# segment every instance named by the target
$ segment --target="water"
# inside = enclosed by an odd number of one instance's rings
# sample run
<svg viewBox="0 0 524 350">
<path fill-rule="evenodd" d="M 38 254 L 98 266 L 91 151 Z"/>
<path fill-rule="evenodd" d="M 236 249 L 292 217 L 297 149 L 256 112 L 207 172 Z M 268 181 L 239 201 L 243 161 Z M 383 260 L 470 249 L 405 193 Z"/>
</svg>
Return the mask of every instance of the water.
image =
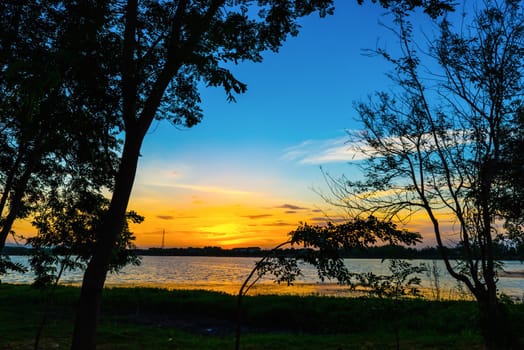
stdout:
<svg viewBox="0 0 524 350">
<path fill-rule="evenodd" d="M 220 257 L 162 256 L 143 256 L 141 266 L 128 266 L 118 273 L 108 275 L 106 286 L 122 286 L 127 287 L 142 286 L 172 289 L 201 289 L 212 290 L 235 294 L 244 280 L 249 274 L 258 258 Z M 303 276 L 296 282 L 294 286 L 278 285 L 268 277 L 258 282 L 250 294 L 295 294 L 344 295 L 348 293 L 348 287 L 338 285 L 333 281 L 320 282 L 315 269 L 309 265 L 302 265 Z M 511 273 L 499 277 L 499 287 L 500 291 L 512 297 L 522 299 L 524 291 L 524 265 L 518 261 L 504 261 L 504 270 Z M 440 281 L 441 297 L 450 299 L 466 297 L 465 287 L 460 287 L 455 280 L 448 275 L 442 261 L 437 261 L 437 266 L 440 271 Z M 372 272 L 376 274 L 389 275 L 388 262 L 382 263 L 380 259 L 345 259 L 346 264 L 352 272 Z M 29 272 L 25 274 L 10 274 L 2 278 L 2 282 L 13 283 L 31 283 L 34 275 Z M 82 271 L 67 271 L 62 277 L 61 284 L 68 285 L 81 285 Z M 422 280 L 422 287 L 427 294 L 431 295 L 432 288 L 428 277 L 424 274 L 420 276 Z M 28 266 L 27 257 L 23 256 L 13 256 L 12 260 Z M 427 260 L 411 260 L 412 264 L 417 265 L 421 263 L 432 264 Z"/>
</svg>

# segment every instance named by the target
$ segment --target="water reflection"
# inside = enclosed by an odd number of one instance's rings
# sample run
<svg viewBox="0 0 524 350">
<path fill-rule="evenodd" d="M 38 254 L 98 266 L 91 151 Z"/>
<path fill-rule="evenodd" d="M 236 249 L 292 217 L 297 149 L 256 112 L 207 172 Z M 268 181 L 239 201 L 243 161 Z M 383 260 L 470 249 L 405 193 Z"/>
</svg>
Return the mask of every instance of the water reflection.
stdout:
<svg viewBox="0 0 524 350">
<path fill-rule="evenodd" d="M 141 286 L 174 289 L 201 289 L 219 291 L 235 295 L 243 281 L 249 273 L 258 259 L 254 258 L 224 257 L 144 256 L 140 266 L 128 266 L 118 273 L 108 275 L 106 286 L 122 286 L 126 287 Z M 293 286 L 277 285 L 269 278 L 262 279 L 249 293 L 253 294 L 334 295 L 348 295 L 348 288 L 329 281 L 320 283 L 315 269 L 308 265 L 302 265 L 303 277 Z M 524 277 L 518 273 L 524 271 L 524 265 L 517 261 L 504 261 L 504 270 L 510 273 L 500 276 L 499 286 L 501 292 L 516 298 L 522 298 L 524 291 Z M 388 263 L 381 263 L 381 259 L 345 259 L 346 265 L 354 272 L 373 272 L 377 274 L 389 275 Z M 438 267 L 441 271 L 440 284 L 444 298 L 455 298 L 462 297 L 460 288 L 455 280 L 448 276 L 443 263 L 438 261 Z M 5 283 L 31 283 L 34 277 L 31 272 L 24 274 L 10 274 L 1 278 Z M 82 271 L 73 271 L 64 274 L 61 283 L 67 285 L 80 285 L 82 278 Z M 429 296 L 430 283 L 427 276 L 422 275 L 422 286 Z M 27 257 L 15 256 L 11 260 L 28 266 Z M 431 263 L 431 261 L 413 260 L 412 264 Z"/>
</svg>

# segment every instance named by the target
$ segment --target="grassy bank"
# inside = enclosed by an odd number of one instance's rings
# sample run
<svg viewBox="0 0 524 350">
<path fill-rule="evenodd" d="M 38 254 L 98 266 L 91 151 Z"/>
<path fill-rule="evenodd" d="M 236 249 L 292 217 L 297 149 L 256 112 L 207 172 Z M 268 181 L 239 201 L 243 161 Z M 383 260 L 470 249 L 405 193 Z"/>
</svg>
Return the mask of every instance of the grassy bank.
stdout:
<svg viewBox="0 0 524 350">
<path fill-rule="evenodd" d="M 477 328 L 477 312 L 474 302 L 452 301 L 439 302 L 419 300 L 406 300 L 397 305 L 387 300 L 363 298 L 296 297 L 292 296 L 256 296 L 246 298 L 244 303 L 242 349 L 396 349 L 396 334 L 398 334 L 402 349 L 482 349 L 481 340 Z M 170 291 L 159 289 L 133 288 L 115 288 L 105 290 L 98 343 L 100 349 L 233 349 L 236 314 L 236 298 L 230 295 L 203 291 Z M 28 286 L 0 285 L 0 349 L 33 349 L 34 338 L 47 302 L 50 312 L 43 334 L 43 349 L 67 349 L 69 345 L 76 301 L 80 290 L 74 287 L 59 287 L 50 300 L 45 294 Z M 511 305 L 510 309 L 516 320 L 515 324 L 522 328 L 524 323 L 524 305 Z"/>
</svg>

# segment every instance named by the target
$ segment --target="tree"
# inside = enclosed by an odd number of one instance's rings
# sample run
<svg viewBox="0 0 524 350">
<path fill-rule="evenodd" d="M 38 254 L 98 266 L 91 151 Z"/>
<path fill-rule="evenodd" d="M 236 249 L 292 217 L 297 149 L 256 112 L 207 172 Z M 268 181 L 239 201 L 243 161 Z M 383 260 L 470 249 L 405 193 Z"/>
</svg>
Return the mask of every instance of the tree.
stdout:
<svg viewBox="0 0 524 350">
<path fill-rule="evenodd" d="M 134 179 L 142 141 L 152 122 L 156 119 L 169 119 L 173 124 L 190 127 L 198 123 L 203 116 L 198 89 L 199 84 L 223 88 L 229 101 L 234 101 L 236 95 L 246 91 L 246 85 L 235 78 L 228 66 L 244 61 L 260 62 L 264 51 L 277 51 L 287 37 L 297 35 L 299 30 L 298 18 L 317 12 L 323 17 L 333 12 L 333 0 L 299 0 L 295 1 L 267 0 L 244 0 L 234 1 L 218 0 L 196 1 L 187 0 L 171 1 L 136 0 L 86 3 L 79 21 L 90 23 L 90 16 L 103 17 L 107 25 L 94 35 L 109 38 L 108 46 L 115 49 L 112 56 L 117 62 L 118 72 L 109 80 L 117 83 L 114 95 L 118 96 L 121 108 L 114 110 L 115 125 L 122 125 L 123 147 L 108 212 L 100 227 L 99 239 L 84 276 L 73 338 L 73 349 L 92 349 L 95 345 L 96 326 L 99 313 L 102 291 L 112 249 L 121 230 Z M 381 4 L 400 3 L 411 9 L 416 6 L 424 6 L 429 14 L 437 15 L 450 6 L 448 1 L 422 0 L 417 1 L 405 0 L 388 1 L 380 0 Z"/>
<path fill-rule="evenodd" d="M 115 134 L 116 125 L 110 124 L 105 112 L 119 103 L 109 94 L 100 94 L 101 90 L 109 92 L 111 82 L 102 80 L 106 75 L 104 69 L 98 69 L 94 62 L 110 62 L 110 58 L 103 56 L 108 50 L 102 50 L 104 42 L 89 40 L 99 23 L 94 18 L 89 22 L 78 25 L 74 21 L 82 7 L 78 4 L 56 0 L 45 0 L 28 2 L 8 0 L 0 3 L 0 11 L 3 15 L 0 21 L 0 94 L 0 128 L 1 132 L 0 161 L 0 184 L 1 188 L 0 209 L 0 252 L 3 248 L 16 219 L 25 218 L 36 211 L 49 193 L 65 183 L 78 183 L 77 179 L 82 179 L 83 188 L 68 187 L 70 191 L 92 191 L 98 193 L 113 186 L 113 169 L 116 165 L 118 144 Z M 100 45 L 95 51 L 94 44 Z M 93 50 L 99 54 L 92 55 Z"/>
<path fill-rule="evenodd" d="M 244 297 L 259 280 L 268 275 L 274 277 L 275 282 L 292 285 L 295 280 L 302 275 L 299 262 L 304 262 L 310 264 L 316 268 L 320 280 L 331 279 L 337 280 L 341 284 L 352 284 L 355 277 L 361 278 L 360 274 L 352 273 L 343 260 L 344 254 L 354 249 L 362 249 L 380 243 L 413 245 L 421 241 L 421 234 L 397 228 L 394 223 L 380 221 L 371 216 L 365 219 L 359 218 L 352 219 L 340 224 L 334 224 L 330 222 L 323 226 L 316 225 L 312 226 L 304 222 L 295 230 L 289 233 L 289 240 L 276 246 L 257 262 L 242 284 L 237 296 L 237 323 L 235 349 L 239 350 L 240 346 L 242 301 Z M 407 284 L 413 284 L 414 280 L 405 281 L 410 274 L 420 271 L 415 268 L 409 269 L 400 262 L 394 266 L 399 266 L 395 271 L 394 278 L 385 279 L 381 281 L 387 280 L 388 286 L 382 289 L 390 291 L 393 284 L 397 293 Z M 302 248 L 291 252 L 281 250 L 286 245 L 297 246 Z"/>
<path fill-rule="evenodd" d="M 70 270 L 83 270 L 90 259 L 98 231 L 99 222 L 107 208 L 109 201 L 103 195 L 89 191 L 79 191 L 80 184 L 72 184 L 68 187 L 62 186 L 46 196 L 46 201 L 38 208 L 37 213 L 33 220 L 33 225 L 39 230 L 37 235 L 26 240 L 31 247 L 31 256 L 29 260 L 32 269 L 35 275 L 33 286 L 42 290 L 45 306 L 42 318 L 35 339 L 35 349 L 39 349 L 39 343 L 49 312 L 49 302 L 64 272 Z M 134 237 L 129 228 L 129 222 L 140 223 L 145 219 L 134 212 L 128 212 L 123 231 L 120 235 L 113 252 L 109 268 L 110 272 L 117 272 L 128 264 L 140 265 L 140 259 L 132 251 L 135 247 L 133 243 Z"/>
<path fill-rule="evenodd" d="M 33 7 L 4 1 L 0 6 L 3 13 L 0 52 L 2 62 L 0 83 L 2 94 L 0 114 L 2 129 L 1 163 L 2 195 L 0 201 L 0 214 L 2 221 L 0 236 L 0 248 L 3 248 L 14 221 L 18 217 L 27 215 L 23 202 L 25 191 L 31 184 L 31 176 L 37 169 L 43 150 L 45 128 L 41 121 L 49 118 L 41 118 L 40 111 L 47 111 L 47 103 L 51 100 L 58 81 L 47 44 L 53 41 L 52 35 L 46 29 L 50 27 L 58 27 L 52 23 L 50 12 L 44 12 L 41 20 L 38 4 Z M 4 218 L 3 212 L 6 208 L 10 210 Z M 34 30 L 38 26 L 44 30 Z"/>
<path fill-rule="evenodd" d="M 197 86 L 201 82 L 209 86 L 223 87 L 229 100 L 234 102 L 234 94 L 245 92 L 246 86 L 235 78 L 228 68 L 220 65 L 242 61 L 262 61 L 261 53 L 266 50 L 276 51 L 288 35 L 296 35 L 299 27 L 296 22 L 298 18 L 318 10 L 324 16 L 332 11 L 331 1 L 299 1 L 295 2 L 269 1 L 259 2 L 259 16 L 253 16 L 252 1 L 238 1 L 233 4 L 224 0 L 200 1 L 169 1 L 163 2 L 130 0 L 125 2 L 112 1 L 105 15 L 107 22 L 113 24 L 108 30 L 115 34 L 115 42 L 118 48 L 114 53 L 118 60 L 120 70 L 117 75 L 120 83 L 118 93 L 122 108 L 120 112 L 115 111 L 115 117 L 121 120 L 124 136 L 124 144 L 107 215 L 101 224 L 99 238 L 84 276 L 76 321 L 72 347 L 76 349 L 94 349 L 96 326 L 100 308 L 101 296 L 111 253 L 121 229 L 134 179 L 142 141 L 153 120 L 167 118 L 175 124 L 191 127 L 201 120 L 202 114 Z"/>
<path fill-rule="evenodd" d="M 100 222 L 108 208 L 109 200 L 102 195 L 89 191 L 83 192 L 76 190 L 71 192 L 66 188 L 55 191 L 47 197 L 46 202 L 33 219 L 33 225 L 38 229 L 38 234 L 26 240 L 32 248 L 30 264 L 35 272 L 35 286 L 44 288 L 57 283 L 63 270 L 84 269 L 92 254 L 97 238 Z M 109 268 L 109 272 L 116 272 L 128 264 L 140 265 L 140 259 L 131 251 L 136 248 L 133 243 L 134 237 L 129 228 L 129 223 L 139 224 L 145 219 L 132 210 L 126 214 L 126 221 L 113 251 Z"/>
<path fill-rule="evenodd" d="M 486 1 L 484 7 L 478 10 L 470 23 L 462 23 L 464 29 L 457 34 L 447 17 L 438 22 L 439 36 L 430 42 L 425 62 L 419 54 L 421 45 L 416 43 L 408 14 L 401 8 L 394 8 L 393 12 L 401 49 L 398 58 L 381 48 L 375 51 L 394 65 L 394 73 L 390 74 L 398 89 L 388 92 L 379 92 L 367 102 L 356 103 L 356 107 L 365 130 L 352 136 L 357 148 L 368 157 L 361 164 L 365 178 L 361 182 L 327 176 L 337 203 L 358 214 L 374 214 L 384 218 L 409 219 L 416 212 L 422 210 L 431 226 L 447 270 L 456 279 L 465 284 L 479 305 L 481 329 L 488 349 L 509 349 L 512 345 L 509 320 L 497 296 L 497 273 L 494 249 L 497 237 L 522 240 L 522 230 L 506 230 L 504 225 L 522 221 L 522 177 L 506 170 L 510 165 L 522 169 L 522 152 L 512 147 L 510 140 L 522 138 L 521 122 L 524 48 L 524 15 L 519 0 L 502 2 Z M 446 252 L 446 239 L 459 239 L 462 258 L 456 265 Z"/>
<path fill-rule="evenodd" d="M 497 210 L 500 214 L 500 217 L 504 219 L 504 227 L 508 234 L 505 236 L 498 236 L 500 242 L 514 246 L 518 246 L 524 244 L 524 206 L 518 204 L 524 202 L 524 178 L 522 175 L 524 172 L 524 155 L 522 151 L 524 148 L 524 106 L 520 106 L 514 115 L 510 123 L 511 127 L 507 128 L 503 131 L 504 137 L 501 141 L 501 159 L 499 164 L 500 172 L 500 176 L 495 179 L 498 188 L 496 204 Z"/>
</svg>

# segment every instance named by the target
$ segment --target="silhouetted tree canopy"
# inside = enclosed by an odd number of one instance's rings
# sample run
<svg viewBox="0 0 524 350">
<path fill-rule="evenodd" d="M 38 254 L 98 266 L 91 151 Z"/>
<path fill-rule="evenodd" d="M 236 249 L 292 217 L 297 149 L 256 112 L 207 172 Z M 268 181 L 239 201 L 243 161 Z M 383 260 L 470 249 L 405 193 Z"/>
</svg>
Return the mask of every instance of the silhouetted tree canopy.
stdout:
<svg viewBox="0 0 524 350">
<path fill-rule="evenodd" d="M 31 247 L 31 253 L 30 264 L 35 273 L 35 279 L 34 284 L 39 287 L 45 287 L 58 282 L 63 270 L 85 269 L 87 263 L 91 257 L 96 243 L 100 222 L 104 217 L 110 201 L 100 194 L 89 191 L 84 192 L 67 188 L 63 188 L 54 191 L 46 196 L 46 202 L 33 219 L 33 225 L 39 230 L 37 235 L 26 240 Z M 127 213 L 124 227 L 113 250 L 109 268 L 110 272 L 117 272 L 127 264 L 139 265 L 140 261 L 139 257 L 135 254 L 133 241 L 134 237 L 129 228 L 129 223 L 141 223 L 145 218 L 132 211 Z"/>
<path fill-rule="evenodd" d="M 434 233 L 448 272 L 459 281 L 464 283 L 478 301 L 483 335 L 488 349 L 508 349 L 515 345 L 508 331 L 510 322 L 497 296 L 497 276 L 496 249 L 499 241 L 510 240 L 505 244 L 522 243 L 522 175 L 522 129 L 522 95 L 524 83 L 524 14 L 521 1 L 487 1 L 477 9 L 471 21 L 466 15 L 458 28 L 446 17 L 436 23 L 440 31 L 439 36 L 429 41 L 427 47 L 416 41 L 413 26 L 402 6 L 392 9 L 400 44 L 400 53 L 396 56 L 381 48 L 374 52 L 391 63 L 395 69 L 389 76 L 396 85 L 392 91 L 378 92 L 366 102 L 356 103 L 356 109 L 364 126 L 364 131 L 353 136 L 356 146 L 366 157 L 361 164 L 365 177 L 363 182 L 329 177 L 336 202 L 357 215 L 376 215 L 382 218 L 408 220 L 417 212 L 423 212 Z M 462 259 L 457 263 L 451 259 L 445 247 L 448 239 L 459 241 Z"/>
<path fill-rule="evenodd" d="M 302 222 L 294 231 L 289 232 L 289 240 L 278 245 L 267 253 L 258 261 L 239 289 L 237 300 L 237 324 L 235 349 L 240 349 L 241 321 L 241 308 L 243 298 L 256 283 L 264 277 L 272 276 L 275 282 L 291 285 L 303 274 L 299 263 L 306 263 L 315 267 L 321 282 L 326 279 L 335 280 L 340 284 L 353 285 L 356 276 L 363 277 L 351 271 L 351 267 L 345 264 L 343 258 L 354 249 L 366 248 L 377 243 L 383 243 L 413 245 L 421 240 L 421 234 L 397 228 L 395 223 L 377 220 L 376 217 L 370 216 L 366 218 L 354 218 L 340 224 L 326 223 L 326 225 L 310 225 Z M 392 280 L 382 276 L 383 289 L 389 291 L 386 286 Z M 298 251 L 282 249 L 286 246 L 299 247 Z M 413 272 L 409 272 L 406 276 Z"/>
<path fill-rule="evenodd" d="M 1 190 L 0 209 L 0 247 L 1 251 L 16 219 L 28 217 L 43 210 L 53 192 L 65 189 L 71 192 L 92 192 L 94 196 L 112 188 L 119 144 L 116 137 L 119 127 L 108 117 L 119 104 L 111 92 L 112 82 L 105 80 L 110 72 L 111 60 L 104 40 L 98 41 L 90 39 L 97 30 L 96 21 L 78 23 L 79 14 L 83 11 L 81 4 L 59 1 L 6 1 L 0 2 L 0 94 L 0 127 L 1 131 L 0 160 L 0 186 Z"/>
</svg>

